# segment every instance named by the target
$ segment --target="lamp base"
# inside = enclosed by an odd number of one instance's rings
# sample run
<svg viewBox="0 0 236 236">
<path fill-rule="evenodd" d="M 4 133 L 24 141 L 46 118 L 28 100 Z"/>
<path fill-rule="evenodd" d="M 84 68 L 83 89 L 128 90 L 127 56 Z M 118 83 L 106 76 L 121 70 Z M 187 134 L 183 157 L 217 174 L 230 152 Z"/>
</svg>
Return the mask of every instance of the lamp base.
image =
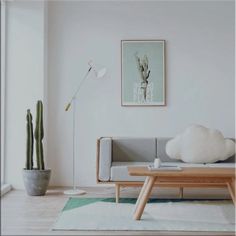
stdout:
<svg viewBox="0 0 236 236">
<path fill-rule="evenodd" d="M 72 190 L 68 190 L 64 191 L 64 194 L 67 195 L 82 195 L 86 193 L 86 191 L 79 189 L 70 189 Z"/>
</svg>

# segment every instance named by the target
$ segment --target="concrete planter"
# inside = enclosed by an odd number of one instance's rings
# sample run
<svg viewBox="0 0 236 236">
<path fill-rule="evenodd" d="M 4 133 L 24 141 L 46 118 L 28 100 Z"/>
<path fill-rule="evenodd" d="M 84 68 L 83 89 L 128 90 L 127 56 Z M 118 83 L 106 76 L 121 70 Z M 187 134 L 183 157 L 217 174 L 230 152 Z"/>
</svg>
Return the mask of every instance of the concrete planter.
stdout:
<svg viewBox="0 0 236 236">
<path fill-rule="evenodd" d="M 25 187 L 28 195 L 33 196 L 42 196 L 46 193 L 50 178 L 51 174 L 51 170 L 36 170 L 38 169 L 29 170 L 23 169 L 23 178 Z"/>
</svg>

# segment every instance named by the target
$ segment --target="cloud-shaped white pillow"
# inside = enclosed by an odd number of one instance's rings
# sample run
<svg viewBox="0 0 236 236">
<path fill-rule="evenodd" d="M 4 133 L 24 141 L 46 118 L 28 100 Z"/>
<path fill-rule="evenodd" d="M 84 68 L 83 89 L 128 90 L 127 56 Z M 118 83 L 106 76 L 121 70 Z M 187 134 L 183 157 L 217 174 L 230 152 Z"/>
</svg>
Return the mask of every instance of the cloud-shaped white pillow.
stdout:
<svg viewBox="0 0 236 236">
<path fill-rule="evenodd" d="M 213 163 L 221 160 L 225 160 L 235 154 L 235 143 L 229 139 L 225 139 L 220 131 L 211 129 L 198 125 L 192 125 L 186 129 L 183 133 L 178 135 L 173 139 L 168 142 L 166 146 L 166 152 L 168 156 L 172 159 L 178 159 L 188 163 Z"/>
</svg>

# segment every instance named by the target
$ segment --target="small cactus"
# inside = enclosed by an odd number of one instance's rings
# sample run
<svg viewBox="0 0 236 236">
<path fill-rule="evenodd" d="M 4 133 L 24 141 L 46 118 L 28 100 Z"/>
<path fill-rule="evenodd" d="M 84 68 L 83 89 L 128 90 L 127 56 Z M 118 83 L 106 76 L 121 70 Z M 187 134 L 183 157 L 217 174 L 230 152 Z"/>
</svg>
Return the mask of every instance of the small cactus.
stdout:
<svg viewBox="0 0 236 236">
<path fill-rule="evenodd" d="M 29 170 L 33 169 L 33 141 L 34 143 L 33 136 L 33 131 L 32 116 L 30 111 L 28 108 L 27 112 L 27 116 L 26 117 L 27 123 L 26 127 L 27 131 L 27 138 L 26 155 L 26 166 L 25 166 L 27 170 Z"/>
<path fill-rule="evenodd" d="M 43 146 L 42 140 L 44 136 L 43 123 L 43 106 L 42 101 L 38 101 L 37 103 L 36 118 L 36 124 L 34 136 L 35 136 L 36 144 L 36 153 L 37 167 L 39 170 L 43 170 L 45 169 L 44 164 Z"/>
</svg>

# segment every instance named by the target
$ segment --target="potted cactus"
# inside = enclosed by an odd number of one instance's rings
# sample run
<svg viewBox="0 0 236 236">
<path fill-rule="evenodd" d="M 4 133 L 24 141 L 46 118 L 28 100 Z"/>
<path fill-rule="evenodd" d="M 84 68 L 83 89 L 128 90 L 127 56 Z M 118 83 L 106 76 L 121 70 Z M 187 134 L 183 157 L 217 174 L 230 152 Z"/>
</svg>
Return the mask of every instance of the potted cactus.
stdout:
<svg viewBox="0 0 236 236">
<path fill-rule="evenodd" d="M 43 106 L 42 101 L 37 101 L 36 120 L 36 125 L 34 135 L 33 134 L 33 129 L 32 116 L 30 110 L 27 110 L 27 114 L 26 118 L 27 122 L 27 135 L 26 158 L 26 164 L 23 170 L 23 177 L 26 190 L 28 195 L 35 196 L 40 196 L 45 195 L 49 183 L 51 172 L 51 170 L 47 169 L 45 170 L 43 150 L 43 145 L 42 141 L 44 136 L 43 123 Z M 33 156 L 34 144 L 34 140 L 35 138 L 36 154 L 36 158 L 37 168 L 34 168 Z"/>
</svg>

